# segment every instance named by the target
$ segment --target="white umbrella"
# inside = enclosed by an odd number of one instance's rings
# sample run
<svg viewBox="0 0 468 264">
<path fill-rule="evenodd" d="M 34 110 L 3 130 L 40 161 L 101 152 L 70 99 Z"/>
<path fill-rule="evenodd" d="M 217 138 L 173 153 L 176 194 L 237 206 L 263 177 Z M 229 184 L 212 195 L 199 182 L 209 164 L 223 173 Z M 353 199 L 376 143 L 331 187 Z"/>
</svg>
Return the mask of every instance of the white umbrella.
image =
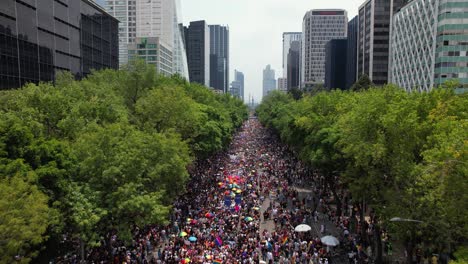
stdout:
<svg viewBox="0 0 468 264">
<path fill-rule="evenodd" d="M 339 245 L 339 242 L 337 238 L 333 236 L 325 236 L 321 238 L 321 242 L 326 245 L 329 246 L 335 246 Z"/>
<path fill-rule="evenodd" d="M 304 224 L 301 224 L 295 227 L 295 229 L 296 232 L 306 232 L 311 231 L 311 227 L 308 225 Z"/>
</svg>

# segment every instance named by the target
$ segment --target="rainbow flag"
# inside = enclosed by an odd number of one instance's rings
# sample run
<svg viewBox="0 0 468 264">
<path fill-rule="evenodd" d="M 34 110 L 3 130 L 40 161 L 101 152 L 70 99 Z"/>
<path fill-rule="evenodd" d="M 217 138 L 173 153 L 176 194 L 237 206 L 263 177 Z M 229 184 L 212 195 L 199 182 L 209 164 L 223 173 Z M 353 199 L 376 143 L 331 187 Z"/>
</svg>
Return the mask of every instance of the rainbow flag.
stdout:
<svg viewBox="0 0 468 264">
<path fill-rule="evenodd" d="M 283 246 L 288 240 L 288 237 L 284 236 L 286 237 L 283 237 L 282 242 Z"/>
<path fill-rule="evenodd" d="M 218 260 L 214 260 L 213 263 L 214 264 L 222 264 L 222 260 L 216 259 Z"/>
</svg>

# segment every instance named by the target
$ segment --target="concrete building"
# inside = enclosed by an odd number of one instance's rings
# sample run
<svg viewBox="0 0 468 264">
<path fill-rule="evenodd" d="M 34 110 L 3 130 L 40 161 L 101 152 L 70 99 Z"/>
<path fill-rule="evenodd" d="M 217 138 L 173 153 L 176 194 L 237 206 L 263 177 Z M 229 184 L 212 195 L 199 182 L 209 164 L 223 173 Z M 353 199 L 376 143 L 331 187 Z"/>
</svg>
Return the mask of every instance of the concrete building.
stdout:
<svg viewBox="0 0 468 264">
<path fill-rule="evenodd" d="M 287 78 L 287 66 L 289 50 L 290 50 L 292 42 L 297 41 L 300 43 L 302 39 L 302 32 L 284 32 L 283 35 L 283 60 L 282 64 L 283 70 L 283 78 Z"/>
<path fill-rule="evenodd" d="M 357 45 L 359 21 L 358 15 L 348 22 L 347 49 L 347 54 L 346 62 L 347 60 L 346 79 L 346 83 L 344 89 L 350 89 L 352 85 L 356 82 L 357 78 L 357 51 L 358 47 Z"/>
<path fill-rule="evenodd" d="M 210 33 L 210 86 L 215 89 L 220 90 L 227 94 L 229 86 L 229 29 L 227 26 L 213 25 L 209 25 Z"/>
<path fill-rule="evenodd" d="M 332 39 L 346 38 L 347 34 L 347 26 L 348 20 L 346 11 L 339 9 L 323 9 L 319 10 L 312 10 L 306 13 L 303 20 L 303 41 L 301 58 L 302 64 L 302 73 L 301 75 L 303 87 L 310 88 L 318 84 L 324 84 L 325 78 L 325 45 Z"/>
<path fill-rule="evenodd" d="M 394 15 L 391 34 L 390 47 L 390 67 L 389 78 L 390 82 L 402 87 L 408 91 L 428 91 L 451 79 L 457 79 L 460 83 L 460 88 L 468 89 L 468 2 L 453 0 L 413 0 Z"/>
<path fill-rule="evenodd" d="M 287 59 L 287 89 L 290 90 L 294 88 L 299 88 L 300 86 L 300 81 L 301 63 L 300 59 L 301 43 L 300 41 L 293 41 L 290 46 Z"/>
<path fill-rule="evenodd" d="M 188 70 L 183 31 L 181 25 L 182 21 L 180 0 L 124 0 L 118 1 L 110 0 L 106 0 L 104 5 L 107 11 L 119 20 L 119 57 L 120 65 L 128 64 L 128 46 L 136 43 L 136 38 L 158 38 L 160 42 L 166 43 L 170 48 L 173 55 L 173 71 L 188 79 Z"/>
<path fill-rule="evenodd" d="M 242 72 L 235 70 L 235 75 L 234 73 L 235 78 L 233 82 L 231 83 L 230 92 L 232 95 L 237 97 L 241 99 L 242 100 L 244 100 L 244 75 Z"/>
<path fill-rule="evenodd" d="M 270 92 L 276 89 L 276 85 L 275 72 L 271 67 L 270 65 L 267 65 L 265 69 L 263 71 L 263 97 L 267 96 Z"/>
<path fill-rule="evenodd" d="M 55 80 L 57 71 L 68 71 L 78 78 L 86 76 L 93 69 L 97 70 L 105 68 L 118 69 L 118 21 L 106 12 L 100 6 L 89 0 L 61 1 L 28 1 L 0 0 L 0 89 L 18 88 L 29 82 L 35 83 Z"/>
<path fill-rule="evenodd" d="M 288 91 L 287 86 L 287 78 L 278 78 L 277 83 L 277 89 L 280 91 L 286 92 Z"/>
<path fill-rule="evenodd" d="M 196 82 L 205 86 L 210 87 L 210 33 L 208 25 L 205 21 L 195 21 L 190 23 L 189 27 L 185 27 L 185 33 L 187 56 L 189 73 L 189 77 L 191 82 Z"/>
<path fill-rule="evenodd" d="M 345 89 L 346 82 L 347 56 L 347 39 L 337 39 L 331 40 L 326 44 L 326 60 L 325 67 L 326 71 L 325 76 L 325 87 L 330 90 L 331 89 Z"/>
<path fill-rule="evenodd" d="M 129 59 L 136 58 L 140 58 L 144 60 L 149 64 L 154 65 L 158 73 L 163 75 L 168 76 L 172 75 L 174 71 L 173 68 L 173 55 L 172 51 L 171 46 L 166 44 L 156 37 L 150 38 L 136 38 L 136 42 L 128 45 Z"/>
<path fill-rule="evenodd" d="M 368 0 L 360 6 L 359 11 L 358 51 L 358 76 L 365 74 L 377 85 L 382 85 L 388 82 L 388 76 L 389 36 L 391 24 L 391 17 L 409 0 Z"/>
</svg>

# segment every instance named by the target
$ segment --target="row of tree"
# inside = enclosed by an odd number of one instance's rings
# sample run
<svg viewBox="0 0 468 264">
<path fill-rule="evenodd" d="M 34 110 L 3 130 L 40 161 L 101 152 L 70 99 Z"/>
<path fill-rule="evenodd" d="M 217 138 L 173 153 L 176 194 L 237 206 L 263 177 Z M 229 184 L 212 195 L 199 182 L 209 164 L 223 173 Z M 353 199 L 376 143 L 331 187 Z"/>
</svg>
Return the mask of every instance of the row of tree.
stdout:
<svg viewBox="0 0 468 264">
<path fill-rule="evenodd" d="M 468 147 L 468 94 L 455 94 L 451 83 L 427 93 L 408 93 L 402 89 L 391 85 L 359 91 L 345 91 L 337 90 L 300 96 L 275 92 L 266 97 L 256 111 L 261 122 L 276 131 L 284 142 L 290 145 L 301 159 L 323 175 L 329 188 L 333 193 L 340 211 L 342 201 L 336 193 L 337 185 L 342 185 L 350 191 L 354 203 L 362 208 L 369 206 L 373 209 L 373 216 L 379 263 L 382 257 L 380 230 L 384 227 L 405 243 L 408 252 L 412 252 L 417 243 L 434 252 L 453 252 L 456 247 L 466 246 L 468 230 L 468 167 L 467 161 Z M 392 222 L 388 220 L 394 217 L 419 220 L 424 222 Z"/>
<path fill-rule="evenodd" d="M 189 83 L 177 76 L 163 77 L 156 74 L 154 68 L 141 61 L 134 61 L 122 70 L 107 70 L 99 71 L 80 81 L 75 81 L 70 74 L 64 73 L 57 78 L 55 85 L 50 83 L 30 84 L 18 90 L 0 92 L 0 250 L 1 254 L 0 263 L 27 263 L 42 250 L 54 254 L 63 254 L 73 249 L 73 244 L 81 245 L 82 253 L 88 248 L 100 245 L 102 241 L 108 239 L 111 232 L 117 232 L 119 239 L 130 241 L 132 228 L 153 224 L 166 224 L 173 199 L 183 192 L 189 176 L 187 169 L 196 159 L 202 159 L 219 151 L 226 147 L 235 131 L 249 115 L 243 102 L 229 95 L 218 95 L 203 86 Z"/>
</svg>

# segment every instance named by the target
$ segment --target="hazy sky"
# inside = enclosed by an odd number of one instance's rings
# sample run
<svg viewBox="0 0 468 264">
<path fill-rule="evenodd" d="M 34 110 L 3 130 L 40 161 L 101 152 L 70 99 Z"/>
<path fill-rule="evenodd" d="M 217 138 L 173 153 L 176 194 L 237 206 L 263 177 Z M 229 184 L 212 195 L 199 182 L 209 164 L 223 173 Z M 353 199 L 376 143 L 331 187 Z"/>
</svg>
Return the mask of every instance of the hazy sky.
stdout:
<svg viewBox="0 0 468 264">
<path fill-rule="evenodd" d="M 292 31 L 302 32 L 302 19 L 306 12 L 312 9 L 331 8 L 339 8 L 347 10 L 349 19 L 357 15 L 358 7 L 366 0 L 181 0 L 184 25 L 196 20 L 206 20 L 208 24 L 215 24 L 228 25 L 230 29 L 230 82 L 233 78 L 233 73 L 235 69 L 243 72 L 245 76 L 245 97 L 247 101 L 250 93 L 257 102 L 262 98 L 262 72 L 267 64 L 271 64 L 277 76 L 282 76 L 282 33 Z"/>
<path fill-rule="evenodd" d="M 282 33 L 292 31 L 302 31 L 302 20 L 306 12 L 312 9 L 331 8 L 340 8 L 348 11 L 348 20 L 358 14 L 358 8 L 365 0 L 182 0 L 182 9 L 184 24 L 197 20 L 205 20 L 210 24 L 219 24 L 228 25 L 230 29 L 230 55 L 231 81 L 232 81 L 234 69 L 241 71 L 245 74 L 245 94 L 246 101 L 251 93 L 257 102 L 262 96 L 262 88 L 263 70 L 267 64 L 271 64 L 277 77 L 282 75 Z"/>
</svg>

